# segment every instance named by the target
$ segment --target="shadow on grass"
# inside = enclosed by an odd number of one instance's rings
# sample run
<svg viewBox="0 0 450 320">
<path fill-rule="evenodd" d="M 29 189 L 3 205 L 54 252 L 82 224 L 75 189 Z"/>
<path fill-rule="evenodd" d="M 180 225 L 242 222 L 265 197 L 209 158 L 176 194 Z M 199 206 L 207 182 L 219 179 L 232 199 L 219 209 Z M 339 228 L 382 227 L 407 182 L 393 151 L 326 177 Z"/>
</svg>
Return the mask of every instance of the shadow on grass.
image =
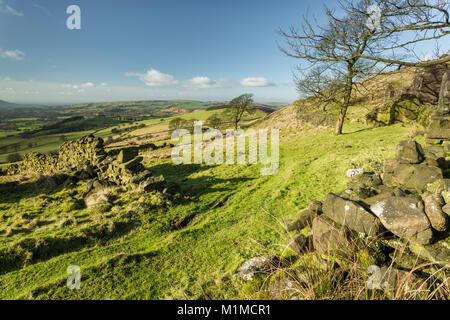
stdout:
<svg viewBox="0 0 450 320">
<path fill-rule="evenodd" d="M 63 184 L 52 187 L 43 187 L 39 185 L 36 181 L 26 181 L 28 182 L 14 183 L 8 183 L 0 184 L 0 203 L 17 203 L 23 199 L 30 198 L 42 195 L 49 196 L 53 195 L 60 192 L 64 190 L 72 190 L 78 187 L 77 185 L 73 184 Z"/>
<path fill-rule="evenodd" d="M 198 177 L 191 177 L 191 175 L 201 173 L 209 170 L 218 166 L 210 166 L 193 164 L 187 165 L 174 165 L 170 163 L 162 164 L 151 167 L 150 170 L 154 172 L 158 175 L 163 175 L 167 182 L 169 188 L 174 187 L 178 187 L 183 194 L 194 197 L 199 197 L 206 194 L 211 193 L 235 190 L 238 184 L 253 180 L 253 178 L 240 177 L 224 179 L 215 177 L 214 175 L 208 174 Z M 224 185 L 228 185 L 225 188 Z"/>
<path fill-rule="evenodd" d="M 362 132 L 369 131 L 370 131 L 376 128 L 377 127 L 368 127 L 370 128 L 365 128 L 350 132 L 345 132 L 341 134 L 343 135 L 349 135 Z"/>
</svg>

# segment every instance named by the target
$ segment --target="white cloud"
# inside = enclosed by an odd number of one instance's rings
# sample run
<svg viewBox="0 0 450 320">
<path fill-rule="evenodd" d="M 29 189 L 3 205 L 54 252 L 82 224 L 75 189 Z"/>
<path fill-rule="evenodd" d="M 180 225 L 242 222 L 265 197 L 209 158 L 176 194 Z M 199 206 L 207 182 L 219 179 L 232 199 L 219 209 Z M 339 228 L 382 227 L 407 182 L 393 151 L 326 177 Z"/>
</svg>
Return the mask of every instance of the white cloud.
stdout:
<svg viewBox="0 0 450 320">
<path fill-rule="evenodd" d="M 137 77 L 148 86 L 150 87 L 165 86 L 176 85 L 180 82 L 171 75 L 162 73 L 154 69 L 149 69 L 145 74 L 135 73 L 126 72 L 124 76 L 131 77 Z"/>
<path fill-rule="evenodd" d="M 0 93 L 7 94 L 16 94 L 16 93 L 15 89 L 8 87 L 6 88 L 0 88 Z"/>
<path fill-rule="evenodd" d="M 25 56 L 25 53 L 19 50 L 3 50 L 1 47 L 0 49 L 0 58 L 9 59 L 15 61 L 23 60 Z"/>
<path fill-rule="evenodd" d="M 267 87 L 274 86 L 274 84 L 272 83 L 267 79 L 263 77 L 249 77 L 242 80 L 241 83 L 242 86 L 253 87 Z"/>
<path fill-rule="evenodd" d="M 0 0 L 0 12 L 1 12 L 21 17 L 25 15 L 21 12 L 15 9 L 8 5 L 2 0 Z"/>
<path fill-rule="evenodd" d="M 91 82 L 87 82 L 82 84 L 77 85 L 69 84 L 63 84 L 62 87 L 72 89 L 79 90 L 83 90 L 78 92 L 84 92 L 84 88 L 85 89 L 87 88 L 91 88 L 95 87 L 95 84 Z"/>
<path fill-rule="evenodd" d="M 188 88 L 200 89 L 215 88 L 221 88 L 230 87 L 229 82 L 230 82 L 228 79 L 222 78 L 218 80 L 213 80 L 208 77 L 200 76 L 199 76 L 186 81 L 183 83 L 183 87 Z"/>
<path fill-rule="evenodd" d="M 84 83 L 80 86 L 83 88 L 91 88 L 95 86 L 92 82 L 87 82 L 85 83 Z"/>
<path fill-rule="evenodd" d="M 102 87 L 104 87 L 109 86 L 107 85 L 109 84 L 104 82 L 99 85 Z"/>
<path fill-rule="evenodd" d="M 82 88 L 83 82 L 70 84 L 61 82 L 45 82 L 37 80 L 26 80 L 4 79 L 9 74 L 3 74 L 0 78 L 0 96 L 5 100 L 18 103 L 61 104 L 66 104 L 86 102 L 155 100 L 180 99 L 211 101 L 228 101 L 242 93 L 242 88 L 238 81 L 222 79 L 215 80 L 221 85 L 229 86 L 225 88 L 216 88 L 197 90 L 183 86 L 186 81 L 180 82 L 174 86 L 149 87 L 147 86 L 120 86 L 108 84 L 108 86 L 102 86 L 100 81 L 99 83 L 91 82 L 96 86 L 87 88 Z M 297 99 L 297 93 L 294 87 L 284 87 L 280 85 L 255 92 L 255 101 L 285 101 Z M 84 92 L 77 92 L 84 89 Z M 85 85 L 90 82 L 84 82 Z"/>
</svg>

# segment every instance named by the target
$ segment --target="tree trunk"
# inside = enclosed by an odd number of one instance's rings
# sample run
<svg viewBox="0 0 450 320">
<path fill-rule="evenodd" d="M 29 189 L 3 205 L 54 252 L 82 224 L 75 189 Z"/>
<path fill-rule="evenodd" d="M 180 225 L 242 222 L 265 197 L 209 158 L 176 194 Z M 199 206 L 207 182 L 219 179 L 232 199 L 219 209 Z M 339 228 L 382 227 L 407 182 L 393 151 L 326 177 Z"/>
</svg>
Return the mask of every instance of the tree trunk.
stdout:
<svg viewBox="0 0 450 320">
<path fill-rule="evenodd" d="M 335 135 L 341 135 L 343 130 L 343 126 L 345 119 L 346 114 L 347 112 L 348 106 L 342 106 L 340 112 L 337 124 L 335 130 Z"/>
<path fill-rule="evenodd" d="M 343 130 L 343 127 L 348 108 L 350 103 L 353 86 L 353 70 L 354 62 L 349 62 L 348 65 L 348 69 L 346 85 L 344 97 L 344 101 L 340 109 L 340 112 L 337 124 L 335 130 L 335 135 L 341 135 Z"/>
</svg>

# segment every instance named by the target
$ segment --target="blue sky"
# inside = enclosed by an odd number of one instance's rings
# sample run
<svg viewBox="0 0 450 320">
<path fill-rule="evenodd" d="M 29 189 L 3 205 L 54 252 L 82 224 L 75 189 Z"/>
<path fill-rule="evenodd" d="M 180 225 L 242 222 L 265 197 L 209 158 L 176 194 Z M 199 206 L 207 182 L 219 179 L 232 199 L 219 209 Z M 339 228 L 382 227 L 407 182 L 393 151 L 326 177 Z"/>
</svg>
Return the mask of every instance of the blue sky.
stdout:
<svg viewBox="0 0 450 320">
<path fill-rule="evenodd" d="M 254 93 L 256 101 L 293 101 L 298 97 L 292 82 L 292 71 L 298 61 L 284 56 L 277 47 L 278 36 L 276 30 L 299 22 L 302 15 L 308 12 L 319 15 L 322 10 L 322 2 L 314 0 L 115 0 L 0 0 L 0 99 L 17 102 L 46 103 L 67 103 L 96 101 L 163 99 L 227 100 L 245 92 Z M 67 7 L 74 4 L 81 8 L 81 30 L 67 30 Z M 326 1 L 328 6 L 333 6 L 334 1 Z"/>
</svg>

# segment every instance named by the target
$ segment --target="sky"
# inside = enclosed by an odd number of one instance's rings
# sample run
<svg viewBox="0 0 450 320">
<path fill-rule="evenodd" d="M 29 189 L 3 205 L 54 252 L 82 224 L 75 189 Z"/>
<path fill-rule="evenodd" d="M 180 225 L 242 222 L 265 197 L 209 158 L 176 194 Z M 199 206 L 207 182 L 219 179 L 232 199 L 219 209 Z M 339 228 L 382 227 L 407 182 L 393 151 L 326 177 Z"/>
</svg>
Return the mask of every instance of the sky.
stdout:
<svg viewBox="0 0 450 320">
<path fill-rule="evenodd" d="M 0 0 L 0 100 L 24 103 L 50 104 L 131 100 L 186 99 L 209 101 L 224 101 L 244 93 L 253 93 L 257 102 L 290 102 L 299 98 L 292 80 L 292 73 L 298 61 L 281 53 L 276 42 L 283 42 L 276 30 L 299 24 L 302 16 L 308 13 L 320 16 L 324 3 L 314 0 L 87 0 Z M 67 10 L 70 5 L 78 5 L 81 11 L 81 29 L 70 30 L 67 26 L 68 15 Z M 327 0 L 326 4 L 332 7 L 336 0 Z"/>
</svg>

